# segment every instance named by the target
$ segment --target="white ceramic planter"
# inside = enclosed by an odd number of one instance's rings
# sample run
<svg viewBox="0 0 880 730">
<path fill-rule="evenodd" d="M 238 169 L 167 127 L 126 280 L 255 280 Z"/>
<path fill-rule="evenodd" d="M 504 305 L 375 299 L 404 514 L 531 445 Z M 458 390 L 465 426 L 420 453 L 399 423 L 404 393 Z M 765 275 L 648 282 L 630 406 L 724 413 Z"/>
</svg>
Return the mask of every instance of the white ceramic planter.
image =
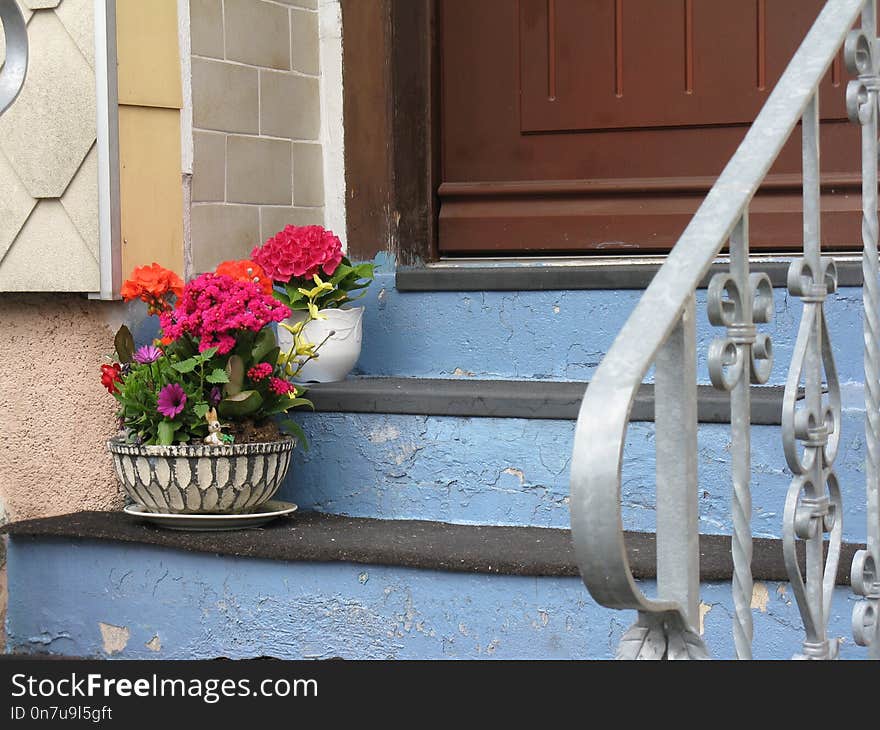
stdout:
<svg viewBox="0 0 880 730">
<path fill-rule="evenodd" d="M 361 352 L 362 338 L 362 322 L 364 306 L 342 309 L 323 309 L 318 312 L 326 318 L 311 321 L 303 329 L 304 338 L 317 346 L 327 338 L 330 333 L 334 333 L 317 351 L 317 357 L 306 364 L 297 377 L 299 382 L 335 382 L 344 380 L 354 367 Z M 278 339 L 282 352 L 288 351 L 293 341 L 293 335 L 284 328 L 278 327 Z M 285 322 L 290 325 L 305 319 L 305 313 L 297 312 Z"/>
</svg>

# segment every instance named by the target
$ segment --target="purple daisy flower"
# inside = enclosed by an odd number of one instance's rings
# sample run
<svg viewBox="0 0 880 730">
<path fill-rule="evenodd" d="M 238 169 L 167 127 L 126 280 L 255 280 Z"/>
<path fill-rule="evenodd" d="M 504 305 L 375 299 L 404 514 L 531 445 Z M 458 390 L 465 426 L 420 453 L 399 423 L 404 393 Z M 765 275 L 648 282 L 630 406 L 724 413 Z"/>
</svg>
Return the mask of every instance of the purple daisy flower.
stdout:
<svg viewBox="0 0 880 730">
<path fill-rule="evenodd" d="M 164 386 L 160 391 L 157 402 L 157 408 L 158 412 L 167 417 L 172 419 L 182 411 L 187 401 L 187 397 L 181 386 L 175 383 Z"/>
<path fill-rule="evenodd" d="M 139 364 L 148 364 L 156 361 L 163 355 L 162 351 L 157 347 L 153 345 L 146 345 L 137 349 L 132 358 Z"/>
</svg>

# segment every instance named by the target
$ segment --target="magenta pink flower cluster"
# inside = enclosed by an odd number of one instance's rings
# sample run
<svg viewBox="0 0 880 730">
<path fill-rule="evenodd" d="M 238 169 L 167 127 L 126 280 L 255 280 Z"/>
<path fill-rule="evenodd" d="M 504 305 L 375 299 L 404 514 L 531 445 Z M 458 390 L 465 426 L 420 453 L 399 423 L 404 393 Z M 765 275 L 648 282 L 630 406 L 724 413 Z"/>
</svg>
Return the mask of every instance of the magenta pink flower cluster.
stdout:
<svg viewBox="0 0 880 730">
<path fill-rule="evenodd" d="M 270 380 L 269 388 L 274 394 L 280 396 L 289 394 L 291 392 L 296 390 L 294 385 L 288 381 L 275 377 Z"/>
<path fill-rule="evenodd" d="M 341 242 L 337 236 L 320 226 L 287 226 L 260 246 L 254 247 L 250 258 L 262 267 L 266 274 L 274 281 L 286 283 L 293 278 L 305 278 L 310 279 L 321 270 L 328 277 L 335 272 L 343 257 Z"/>
<path fill-rule="evenodd" d="M 257 382 L 261 381 L 270 376 L 274 370 L 273 366 L 269 363 L 263 362 L 250 368 L 247 372 L 247 375 L 252 381 Z"/>
<path fill-rule="evenodd" d="M 271 322 L 278 322 L 290 316 L 290 310 L 269 295 L 263 293 L 260 286 L 251 281 L 234 279 L 229 276 L 206 273 L 187 283 L 174 309 L 159 315 L 164 336 L 176 339 L 186 333 L 198 339 L 200 352 L 216 346 L 218 354 L 228 354 L 236 344 L 235 333 L 241 330 L 259 331 Z"/>
</svg>

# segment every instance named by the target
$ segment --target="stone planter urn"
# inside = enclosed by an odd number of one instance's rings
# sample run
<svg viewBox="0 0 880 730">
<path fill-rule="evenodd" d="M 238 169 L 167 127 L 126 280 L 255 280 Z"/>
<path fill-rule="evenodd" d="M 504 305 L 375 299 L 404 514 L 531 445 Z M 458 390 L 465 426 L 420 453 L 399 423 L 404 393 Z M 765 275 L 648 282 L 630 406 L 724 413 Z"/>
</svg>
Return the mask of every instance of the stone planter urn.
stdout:
<svg viewBox="0 0 880 730">
<path fill-rule="evenodd" d="M 171 514 L 243 514 L 251 512 L 271 498 L 279 488 L 287 472 L 295 439 L 287 438 L 271 442 L 235 444 L 220 446 L 197 445 L 142 446 L 126 444 L 122 435 L 108 441 L 118 480 L 124 492 L 135 502 L 149 512 Z"/>
</svg>

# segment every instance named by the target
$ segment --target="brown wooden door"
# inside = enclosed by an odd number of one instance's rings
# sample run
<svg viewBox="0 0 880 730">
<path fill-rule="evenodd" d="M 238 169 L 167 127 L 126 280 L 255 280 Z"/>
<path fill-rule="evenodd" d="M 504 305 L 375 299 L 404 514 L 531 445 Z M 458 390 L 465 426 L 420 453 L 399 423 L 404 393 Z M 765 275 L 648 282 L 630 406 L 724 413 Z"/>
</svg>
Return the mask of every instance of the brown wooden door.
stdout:
<svg viewBox="0 0 880 730">
<path fill-rule="evenodd" d="M 538 252 L 579 253 L 668 251 L 739 143 L 822 6 L 822 0 L 439 0 L 441 71 L 441 166 L 439 244 L 442 255 Z M 824 244 L 838 248 L 860 249 L 858 161 L 860 146 L 858 129 L 846 120 L 844 95 L 847 78 L 838 57 L 821 86 Z M 750 208 L 753 248 L 780 251 L 801 245 L 800 134 L 795 133 Z"/>
</svg>

